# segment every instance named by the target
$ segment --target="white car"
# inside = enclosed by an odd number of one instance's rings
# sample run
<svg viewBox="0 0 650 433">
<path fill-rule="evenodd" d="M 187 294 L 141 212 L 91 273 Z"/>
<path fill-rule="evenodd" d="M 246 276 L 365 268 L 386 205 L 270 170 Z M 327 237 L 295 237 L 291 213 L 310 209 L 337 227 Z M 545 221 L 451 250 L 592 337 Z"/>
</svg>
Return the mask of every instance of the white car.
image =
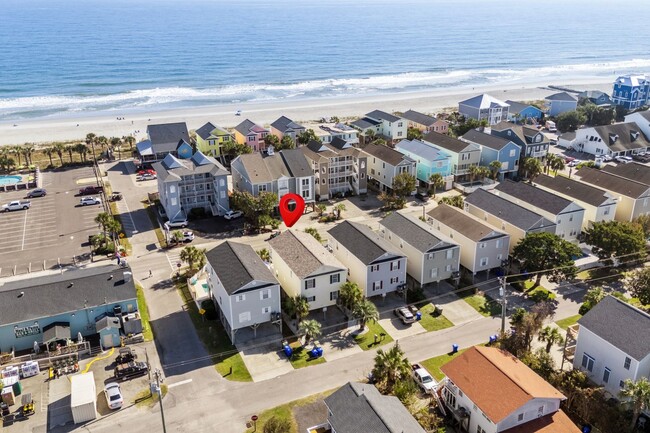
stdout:
<svg viewBox="0 0 650 433">
<path fill-rule="evenodd" d="M 194 240 L 195 236 L 192 231 L 183 231 L 182 234 L 183 235 L 182 242 L 190 242 Z"/>
<path fill-rule="evenodd" d="M 224 216 L 225 219 L 230 220 L 238 218 L 242 216 L 244 214 L 240 211 L 236 211 L 230 210 Z"/>
<path fill-rule="evenodd" d="M 584 161 L 577 159 L 575 159 L 571 161 L 566 165 L 569 167 L 575 167 L 579 164 L 583 162 Z"/>
<path fill-rule="evenodd" d="M 609 162 L 613 160 L 612 156 L 610 155 L 604 155 L 602 158 L 604 162 Z"/>
<path fill-rule="evenodd" d="M 168 231 L 171 228 L 183 228 L 187 227 L 188 223 L 187 219 L 182 219 L 184 220 L 169 221 L 164 224 Z"/>
<path fill-rule="evenodd" d="M 106 385 L 104 389 L 104 392 L 106 399 L 107 404 L 109 408 L 114 410 L 122 408 L 123 402 L 123 397 L 121 393 L 120 387 L 118 383 L 113 382 Z"/>
<path fill-rule="evenodd" d="M 627 156 L 617 156 L 613 159 L 616 161 L 620 163 L 626 164 L 631 162 L 633 161 L 631 157 Z"/>
<path fill-rule="evenodd" d="M 102 203 L 101 199 L 98 197 L 84 197 L 80 199 L 80 204 L 81 206 L 92 205 L 97 205 Z"/>
<path fill-rule="evenodd" d="M 154 180 L 157 178 L 156 174 L 148 173 L 144 173 L 136 176 L 136 180 L 139 181 Z"/>
</svg>

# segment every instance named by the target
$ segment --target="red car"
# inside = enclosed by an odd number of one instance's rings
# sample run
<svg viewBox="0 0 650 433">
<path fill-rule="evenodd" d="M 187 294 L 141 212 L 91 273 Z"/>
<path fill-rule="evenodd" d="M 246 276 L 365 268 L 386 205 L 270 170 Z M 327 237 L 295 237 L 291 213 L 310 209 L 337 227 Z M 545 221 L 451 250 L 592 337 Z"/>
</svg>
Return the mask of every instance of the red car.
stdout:
<svg viewBox="0 0 650 433">
<path fill-rule="evenodd" d="M 137 174 L 140 175 L 147 174 L 156 175 L 156 174 L 155 170 L 151 169 L 145 169 L 137 171 Z"/>
</svg>

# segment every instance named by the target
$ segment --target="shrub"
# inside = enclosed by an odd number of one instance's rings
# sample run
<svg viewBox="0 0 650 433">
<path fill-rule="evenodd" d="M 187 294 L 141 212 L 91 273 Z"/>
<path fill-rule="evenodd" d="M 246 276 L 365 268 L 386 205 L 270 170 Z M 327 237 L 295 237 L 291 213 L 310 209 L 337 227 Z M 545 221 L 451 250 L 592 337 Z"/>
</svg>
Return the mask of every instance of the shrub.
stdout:
<svg viewBox="0 0 650 433">
<path fill-rule="evenodd" d="M 273 416 L 266 422 L 263 428 L 263 433 L 286 433 L 291 431 L 291 423 L 288 419 L 284 418 L 280 418 L 276 416 Z"/>
<path fill-rule="evenodd" d="M 418 388 L 414 381 L 409 377 L 406 378 L 395 383 L 393 390 L 393 395 L 397 397 L 403 404 L 408 404 L 413 397 L 417 392 Z"/>
<path fill-rule="evenodd" d="M 529 296 L 535 303 L 538 303 L 544 301 L 551 301 L 555 299 L 555 294 L 551 292 L 546 289 L 540 287 L 540 288 L 535 289 Z"/>
</svg>

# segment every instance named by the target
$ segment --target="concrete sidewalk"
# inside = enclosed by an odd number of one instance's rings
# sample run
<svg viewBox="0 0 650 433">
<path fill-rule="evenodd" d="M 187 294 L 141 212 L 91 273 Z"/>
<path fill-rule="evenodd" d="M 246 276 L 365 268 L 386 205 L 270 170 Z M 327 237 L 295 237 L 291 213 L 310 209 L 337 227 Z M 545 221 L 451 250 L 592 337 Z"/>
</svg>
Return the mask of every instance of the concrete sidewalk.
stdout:
<svg viewBox="0 0 650 433">
<path fill-rule="evenodd" d="M 442 314 L 455 325 L 459 325 L 483 318 L 484 317 L 466 302 L 453 293 L 447 293 L 439 296 L 435 303 L 443 309 Z"/>
</svg>

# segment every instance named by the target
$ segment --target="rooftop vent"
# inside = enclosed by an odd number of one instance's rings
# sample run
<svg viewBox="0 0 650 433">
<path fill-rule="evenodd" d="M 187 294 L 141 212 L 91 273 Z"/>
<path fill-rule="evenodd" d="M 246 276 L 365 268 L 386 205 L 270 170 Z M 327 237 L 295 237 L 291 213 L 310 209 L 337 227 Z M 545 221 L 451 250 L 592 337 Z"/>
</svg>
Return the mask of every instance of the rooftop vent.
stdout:
<svg viewBox="0 0 650 433">
<path fill-rule="evenodd" d="M 68 286 L 68 288 L 70 288 L 74 286 L 74 282 L 70 282 Z"/>
<path fill-rule="evenodd" d="M 124 281 L 126 282 L 130 282 L 132 278 L 132 273 L 130 272 L 123 272 Z"/>
</svg>

